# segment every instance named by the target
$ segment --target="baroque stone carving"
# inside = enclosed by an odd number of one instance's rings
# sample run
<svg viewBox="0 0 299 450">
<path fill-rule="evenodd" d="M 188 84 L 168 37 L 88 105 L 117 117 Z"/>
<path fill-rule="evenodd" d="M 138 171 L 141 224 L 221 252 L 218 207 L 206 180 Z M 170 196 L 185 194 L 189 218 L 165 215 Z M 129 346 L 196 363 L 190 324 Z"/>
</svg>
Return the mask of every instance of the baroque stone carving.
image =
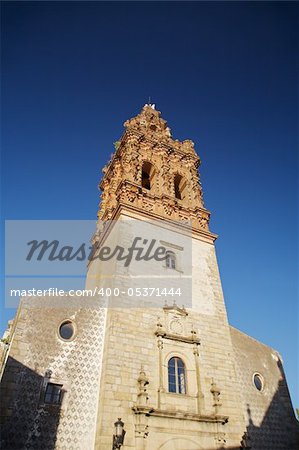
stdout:
<svg viewBox="0 0 299 450">
<path fill-rule="evenodd" d="M 149 381 L 144 370 L 143 366 L 141 366 L 141 368 L 139 376 L 137 381 L 138 383 L 137 406 L 146 405 L 149 397 L 148 398 L 147 390 L 147 386 L 149 383 Z"/>
<path fill-rule="evenodd" d="M 165 218 L 181 222 L 188 226 L 188 222 L 195 229 L 213 241 L 217 237 L 209 232 L 209 221 L 210 213 L 204 207 L 201 185 L 197 168 L 201 161 L 194 151 L 194 144 L 191 140 L 179 141 L 173 139 L 166 121 L 161 117 L 161 113 L 155 109 L 153 105 L 147 104 L 137 116 L 125 121 L 125 133 L 119 141 L 109 163 L 105 168 L 103 178 L 99 185 L 102 191 L 100 209 L 98 214 L 99 220 L 113 219 L 116 213 L 119 201 L 122 206 L 137 209 L 141 213 L 146 210 L 158 218 Z M 145 161 L 149 162 L 154 168 L 149 189 L 142 187 L 142 168 Z M 183 180 L 184 195 L 180 198 L 175 190 L 175 177 L 178 173 Z"/>
<path fill-rule="evenodd" d="M 170 331 L 176 334 L 182 334 L 183 332 L 183 326 L 181 322 L 177 319 L 173 319 L 170 323 L 169 325 Z"/>
<path fill-rule="evenodd" d="M 210 392 L 212 393 L 213 399 L 214 401 L 213 406 L 215 410 L 215 414 L 218 414 L 220 408 L 222 404 L 221 405 L 220 398 L 220 391 L 213 379 L 212 380 Z"/>
</svg>

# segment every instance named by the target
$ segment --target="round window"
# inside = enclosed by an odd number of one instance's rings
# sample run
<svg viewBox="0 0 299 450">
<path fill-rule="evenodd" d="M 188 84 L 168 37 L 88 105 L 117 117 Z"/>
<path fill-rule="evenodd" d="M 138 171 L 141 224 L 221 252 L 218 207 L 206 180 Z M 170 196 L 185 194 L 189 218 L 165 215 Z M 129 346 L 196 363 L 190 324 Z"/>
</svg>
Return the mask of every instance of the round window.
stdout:
<svg viewBox="0 0 299 450">
<path fill-rule="evenodd" d="M 61 338 L 65 340 L 69 340 L 73 337 L 75 330 L 73 323 L 70 321 L 66 321 L 62 323 L 59 328 L 59 334 Z"/>
<path fill-rule="evenodd" d="M 256 373 L 255 375 L 254 373 L 253 381 L 255 386 L 258 391 L 262 391 L 263 390 L 264 382 L 263 384 L 263 379 L 261 375 Z"/>
</svg>

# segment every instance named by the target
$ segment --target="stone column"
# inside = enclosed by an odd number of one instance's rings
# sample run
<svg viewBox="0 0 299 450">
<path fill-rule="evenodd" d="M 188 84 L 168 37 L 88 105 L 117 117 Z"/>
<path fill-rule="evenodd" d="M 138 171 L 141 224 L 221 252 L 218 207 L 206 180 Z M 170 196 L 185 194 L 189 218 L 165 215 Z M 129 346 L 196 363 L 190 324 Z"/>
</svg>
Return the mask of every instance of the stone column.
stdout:
<svg viewBox="0 0 299 450">
<path fill-rule="evenodd" d="M 204 397 L 201 386 L 200 374 L 199 353 L 198 344 L 194 342 L 193 347 L 193 352 L 195 360 L 196 373 L 197 387 L 197 412 L 198 414 L 202 413 L 202 412 L 204 408 Z"/>
</svg>

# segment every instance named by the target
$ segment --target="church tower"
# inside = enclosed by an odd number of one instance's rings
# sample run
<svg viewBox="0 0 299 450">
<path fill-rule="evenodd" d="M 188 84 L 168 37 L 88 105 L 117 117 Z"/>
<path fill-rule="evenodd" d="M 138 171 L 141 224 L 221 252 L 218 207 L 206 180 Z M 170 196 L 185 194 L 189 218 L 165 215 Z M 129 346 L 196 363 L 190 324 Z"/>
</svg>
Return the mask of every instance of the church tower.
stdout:
<svg viewBox="0 0 299 450">
<path fill-rule="evenodd" d="M 206 449 L 223 448 L 226 442 L 237 447 L 246 428 L 235 370 L 232 345 L 214 247 L 216 236 L 209 229 L 210 212 L 205 208 L 198 170 L 200 161 L 191 140 L 179 141 L 173 139 L 169 128 L 154 105 L 145 105 L 140 114 L 124 123 L 125 131 L 119 142 L 115 143 L 116 150 L 109 164 L 104 168 L 101 182 L 102 200 L 100 204 L 98 230 L 92 241 L 100 248 L 107 239 L 106 223 L 118 223 L 128 218 L 141 223 L 151 221 L 151 230 L 166 227 L 166 233 L 160 233 L 158 239 L 166 248 L 165 262 L 149 261 L 146 270 L 153 278 L 159 273 L 160 288 L 184 286 L 183 296 L 159 299 L 154 305 L 148 303 L 129 304 L 122 297 L 122 303 L 108 299 L 112 307 L 107 307 L 105 343 L 103 353 L 96 444 L 96 448 L 108 449 L 111 442 L 109 431 L 112 422 L 121 417 L 126 426 L 125 449 Z M 126 277 L 121 276 L 116 264 L 107 272 L 117 274 L 114 284 L 103 280 L 103 264 L 96 259 L 90 263 L 87 279 L 87 287 L 102 286 L 133 286 L 138 267 L 133 260 L 126 272 Z M 121 242 L 126 236 L 120 232 L 116 241 Z M 134 287 L 133 297 L 138 294 Z M 146 286 L 146 279 L 141 277 Z"/>
<path fill-rule="evenodd" d="M 22 297 L 16 316 L 0 344 L 1 403 L 0 407 L 1 445 L 3 449 L 96 450 L 225 450 L 294 450 L 298 448 L 298 423 L 295 419 L 279 353 L 229 325 L 227 317 L 214 245 L 216 237 L 209 229 L 210 214 L 204 204 L 198 169 L 200 162 L 191 140 L 179 141 L 173 139 L 167 124 L 153 105 L 145 105 L 137 116 L 125 122 L 125 130 L 108 165 L 104 169 L 100 186 L 102 193 L 96 230 L 92 238 L 92 254 L 88 264 L 85 295 L 71 295 L 71 291 L 60 296 Z"/>
</svg>

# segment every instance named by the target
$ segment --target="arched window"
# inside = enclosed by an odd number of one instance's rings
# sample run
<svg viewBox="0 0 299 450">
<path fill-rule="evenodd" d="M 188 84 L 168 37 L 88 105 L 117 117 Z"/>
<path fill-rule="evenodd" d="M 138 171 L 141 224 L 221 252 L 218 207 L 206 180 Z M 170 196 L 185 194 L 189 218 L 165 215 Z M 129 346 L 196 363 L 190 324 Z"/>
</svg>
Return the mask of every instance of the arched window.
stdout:
<svg viewBox="0 0 299 450">
<path fill-rule="evenodd" d="M 183 200 L 186 196 L 186 182 L 183 177 L 179 174 L 176 174 L 174 178 L 174 185 L 175 197 L 180 200 Z"/>
<path fill-rule="evenodd" d="M 144 162 L 142 168 L 142 187 L 146 189 L 150 190 L 152 186 L 153 171 L 153 167 L 152 164 L 148 162 Z"/>
<path fill-rule="evenodd" d="M 181 394 L 186 394 L 186 387 L 185 370 L 185 366 L 182 360 L 178 357 L 172 357 L 168 362 L 168 388 L 169 392 Z"/>
<path fill-rule="evenodd" d="M 166 254 L 166 267 L 172 269 L 176 269 L 176 258 L 175 254 L 171 251 L 167 251 Z"/>
</svg>

